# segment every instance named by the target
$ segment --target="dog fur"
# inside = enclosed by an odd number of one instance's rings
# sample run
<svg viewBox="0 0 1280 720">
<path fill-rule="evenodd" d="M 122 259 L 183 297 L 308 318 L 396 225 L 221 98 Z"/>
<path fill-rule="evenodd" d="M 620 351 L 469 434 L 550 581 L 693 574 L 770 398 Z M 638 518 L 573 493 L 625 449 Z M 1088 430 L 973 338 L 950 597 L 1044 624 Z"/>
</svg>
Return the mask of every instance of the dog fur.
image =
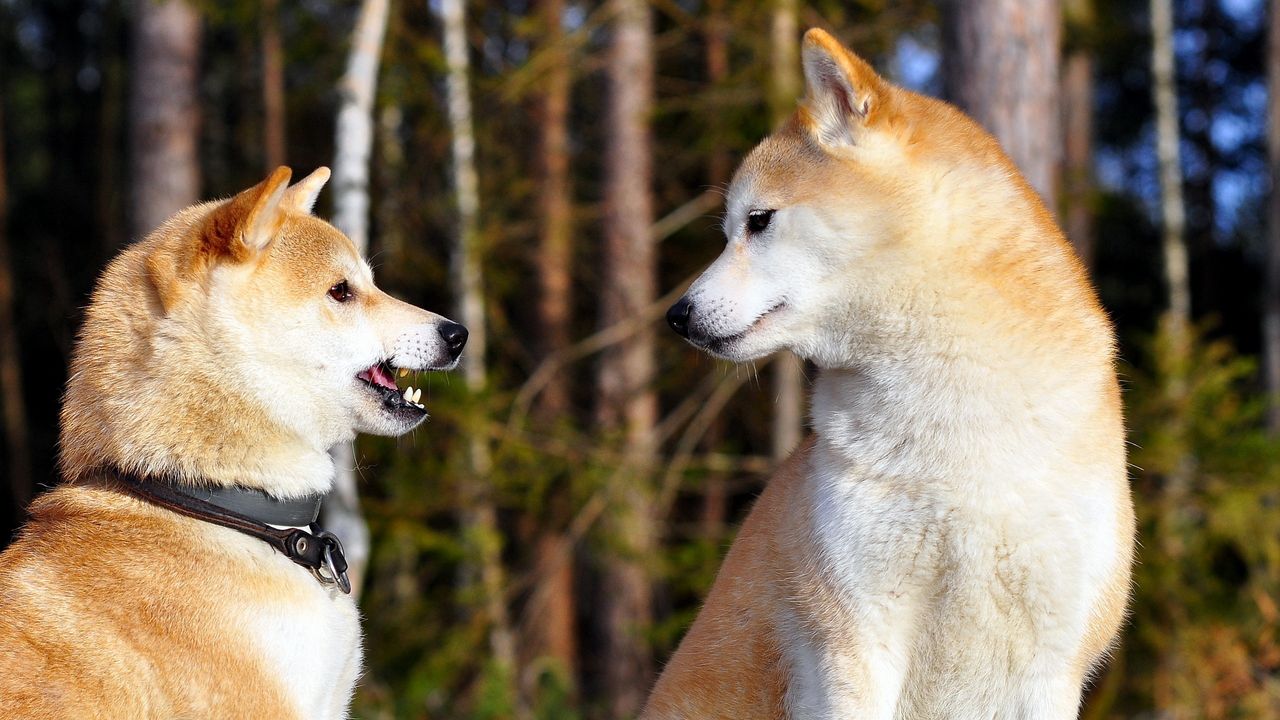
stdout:
<svg viewBox="0 0 1280 720">
<path fill-rule="evenodd" d="M 701 611 L 650 697 L 642 718 L 1064 719 L 1077 717 L 1083 685 L 1116 639 L 1128 598 L 1134 534 L 1112 328 L 1083 269 L 1046 207 L 989 134 L 955 108 L 891 85 L 826 32 L 810 30 L 802 45 L 807 98 L 796 114 L 746 158 L 727 193 L 726 248 L 675 308 L 692 344 L 739 363 L 789 349 L 820 367 L 810 410 L 815 434 L 779 469 L 748 516 Z"/>
<path fill-rule="evenodd" d="M 29 523 L 0 560 L 0 715 L 37 720 L 80 718 L 344 718 L 362 661 L 358 617 L 353 601 L 257 539 L 141 501 L 119 488 L 116 472 L 126 471 L 183 484 L 241 485 L 287 499 L 328 490 L 335 472 L 327 450 L 361 431 L 394 436 L 417 426 L 426 414 L 412 406 L 394 409 L 356 375 L 383 361 L 407 370 L 446 369 L 458 359 L 439 331 L 451 322 L 383 294 L 351 240 L 309 212 L 329 173 L 324 167 L 291 188 L 289 170 L 282 167 L 262 183 L 230 199 L 188 207 L 114 259 L 97 284 L 76 348 L 62 412 L 61 463 L 65 484 L 32 502 Z M 351 296 L 332 292 L 344 280 Z"/>
</svg>

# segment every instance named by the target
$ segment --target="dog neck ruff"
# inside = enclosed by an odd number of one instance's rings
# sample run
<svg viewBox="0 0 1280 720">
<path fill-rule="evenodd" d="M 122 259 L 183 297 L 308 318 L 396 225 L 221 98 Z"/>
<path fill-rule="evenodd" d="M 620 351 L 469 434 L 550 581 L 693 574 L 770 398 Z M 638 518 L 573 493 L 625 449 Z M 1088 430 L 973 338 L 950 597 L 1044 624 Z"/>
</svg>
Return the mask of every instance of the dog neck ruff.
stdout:
<svg viewBox="0 0 1280 720">
<path fill-rule="evenodd" d="M 294 500 L 284 500 L 273 498 L 261 490 L 237 487 L 204 488 L 175 486 L 171 483 L 120 471 L 116 476 L 134 496 L 188 517 L 233 529 L 263 541 L 295 563 L 307 568 L 323 585 L 336 585 L 344 594 L 350 594 L 351 587 L 347 572 L 348 567 L 340 540 L 332 533 L 322 529 L 316 524 L 323 496 L 313 495 Z M 307 526 L 278 528 L 272 525 Z"/>
</svg>

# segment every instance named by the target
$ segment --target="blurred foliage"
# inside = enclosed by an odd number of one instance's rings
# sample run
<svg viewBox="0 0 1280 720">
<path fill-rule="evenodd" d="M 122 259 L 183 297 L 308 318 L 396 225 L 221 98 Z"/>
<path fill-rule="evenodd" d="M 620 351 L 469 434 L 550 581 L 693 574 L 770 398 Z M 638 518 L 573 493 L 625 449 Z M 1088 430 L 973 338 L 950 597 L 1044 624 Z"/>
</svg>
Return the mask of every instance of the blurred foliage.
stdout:
<svg viewBox="0 0 1280 720">
<path fill-rule="evenodd" d="M 1211 719 L 1280 717 L 1280 468 L 1280 444 L 1261 430 L 1265 402 L 1256 389 L 1257 366 L 1253 359 L 1237 354 L 1228 341 L 1210 339 L 1211 324 L 1198 329 L 1190 357 L 1179 363 L 1165 324 L 1147 340 L 1141 366 L 1128 368 L 1128 403 L 1140 541 L 1131 624 L 1113 671 L 1125 674 L 1125 694 L 1115 700 L 1116 714 L 1092 717 L 1138 717 L 1144 709 L 1159 708 L 1178 717 L 1202 717 Z M 1183 492 L 1169 487 L 1168 478 L 1189 458 L 1193 466 L 1190 485 Z M 1185 393 L 1169 392 L 1175 377 L 1186 379 Z"/>
</svg>

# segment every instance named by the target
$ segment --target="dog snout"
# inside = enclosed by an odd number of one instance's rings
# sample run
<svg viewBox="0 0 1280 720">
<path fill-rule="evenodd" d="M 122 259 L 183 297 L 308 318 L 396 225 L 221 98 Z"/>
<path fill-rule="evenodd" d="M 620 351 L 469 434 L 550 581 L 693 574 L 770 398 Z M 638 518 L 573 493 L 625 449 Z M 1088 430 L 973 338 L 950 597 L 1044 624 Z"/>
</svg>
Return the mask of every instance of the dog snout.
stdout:
<svg viewBox="0 0 1280 720">
<path fill-rule="evenodd" d="M 678 334 L 683 337 L 687 338 L 689 333 L 689 322 L 692 310 L 692 304 L 687 297 L 682 297 L 666 312 L 666 319 L 670 327 Z"/>
<path fill-rule="evenodd" d="M 453 322 L 444 322 L 438 329 L 439 334 L 444 341 L 451 357 L 455 359 L 459 356 L 467 341 L 469 333 L 466 327 L 460 324 Z"/>
</svg>

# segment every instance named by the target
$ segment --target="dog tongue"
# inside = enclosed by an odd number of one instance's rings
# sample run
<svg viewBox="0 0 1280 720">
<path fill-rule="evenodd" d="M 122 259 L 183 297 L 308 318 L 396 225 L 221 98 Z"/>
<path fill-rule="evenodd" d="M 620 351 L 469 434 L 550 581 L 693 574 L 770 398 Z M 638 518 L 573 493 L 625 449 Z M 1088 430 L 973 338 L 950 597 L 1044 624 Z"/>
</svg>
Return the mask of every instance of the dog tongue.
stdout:
<svg viewBox="0 0 1280 720">
<path fill-rule="evenodd" d="M 393 378 L 386 372 L 385 372 L 380 364 L 376 364 L 357 376 L 376 385 L 394 390 L 396 390 L 397 386 Z"/>
</svg>

